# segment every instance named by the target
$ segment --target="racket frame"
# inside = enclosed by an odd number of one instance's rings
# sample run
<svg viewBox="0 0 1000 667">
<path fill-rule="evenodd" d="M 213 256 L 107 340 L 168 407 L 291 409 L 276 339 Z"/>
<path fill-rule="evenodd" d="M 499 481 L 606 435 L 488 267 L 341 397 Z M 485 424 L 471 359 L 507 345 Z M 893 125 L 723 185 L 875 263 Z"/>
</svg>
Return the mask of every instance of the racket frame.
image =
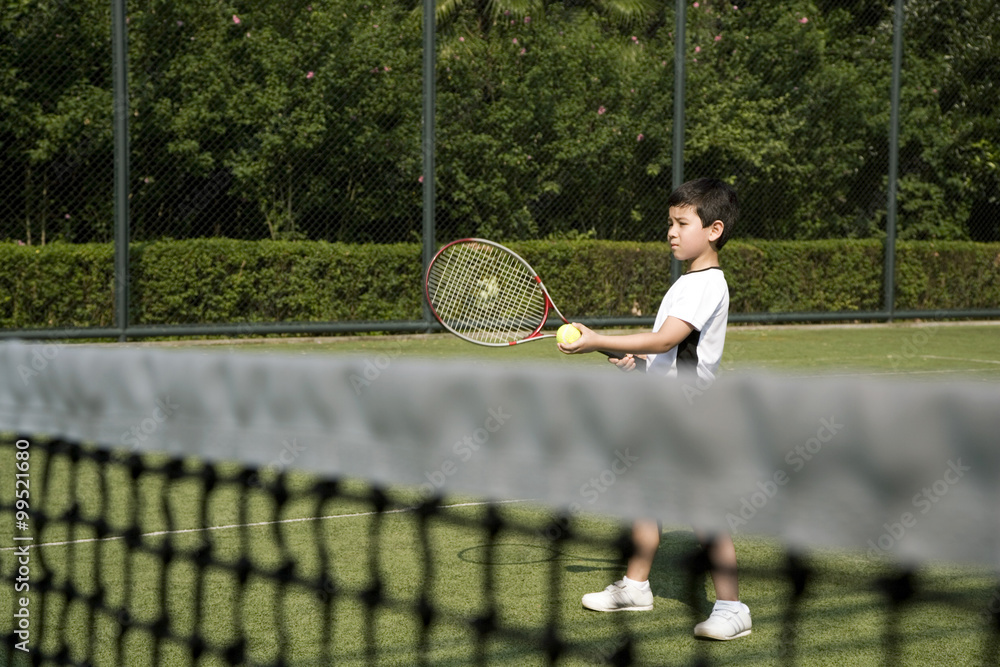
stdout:
<svg viewBox="0 0 1000 667">
<path fill-rule="evenodd" d="M 556 333 L 541 333 L 549 319 L 550 311 L 554 312 L 565 324 L 570 324 L 556 306 L 541 278 L 526 260 L 509 248 L 496 242 L 485 239 L 471 237 L 451 241 L 438 250 L 432 259 L 425 274 L 424 293 L 429 307 L 436 320 L 451 333 L 469 342 L 479 345 L 494 347 L 506 347 L 532 341 L 555 337 Z M 435 308 L 430 295 L 429 286 L 431 270 L 440 255 L 453 246 L 465 243 L 476 243 L 493 247 L 509 255 L 518 261 L 529 273 L 540 289 L 544 298 L 544 311 L 539 325 L 526 336 L 512 341 L 495 343 L 478 340 L 465 335 L 453 328 L 440 317 Z"/>
</svg>

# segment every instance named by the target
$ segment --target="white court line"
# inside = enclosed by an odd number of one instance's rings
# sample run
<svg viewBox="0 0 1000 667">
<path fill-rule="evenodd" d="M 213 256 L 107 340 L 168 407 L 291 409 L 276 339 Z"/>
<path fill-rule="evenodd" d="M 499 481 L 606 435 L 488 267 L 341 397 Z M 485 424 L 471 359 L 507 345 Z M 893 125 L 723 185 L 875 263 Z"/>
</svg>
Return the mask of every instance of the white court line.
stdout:
<svg viewBox="0 0 1000 667">
<path fill-rule="evenodd" d="M 788 375 L 788 377 L 799 379 L 833 378 L 854 377 L 899 376 L 927 375 L 942 374 L 952 374 L 958 376 L 980 372 L 993 372 L 995 369 L 984 368 L 982 369 L 947 369 L 927 370 L 905 371 L 882 371 L 862 372 L 862 371 L 842 373 L 824 373 L 808 375 Z"/>
<path fill-rule="evenodd" d="M 311 521 L 346 518 L 353 518 L 377 515 L 377 511 L 348 514 L 330 515 L 320 517 L 307 517 L 279 520 L 205 527 L 201 528 L 182 529 L 166 531 L 158 531 L 140 534 L 140 538 L 230 529 L 255 527 Z M 90 538 L 57 542 L 51 542 L 0 548 L 1 552 L 24 548 L 32 549 L 49 546 L 62 546 L 107 541 L 122 540 L 125 536 L 114 536 L 102 538 Z M 495 505 L 524 502 L 528 502 L 528 499 L 519 499 L 488 502 L 484 501 L 453 504 L 440 506 L 441 509 L 448 509 L 479 506 L 491 504 Z M 418 508 L 414 506 L 381 512 L 381 514 L 390 514 L 414 511 Z"/>
<path fill-rule="evenodd" d="M 921 358 L 927 359 L 950 360 L 958 361 L 1000 365 L 1000 360 L 993 360 L 969 358 L 953 357 L 930 355 L 921 355 Z"/>
</svg>

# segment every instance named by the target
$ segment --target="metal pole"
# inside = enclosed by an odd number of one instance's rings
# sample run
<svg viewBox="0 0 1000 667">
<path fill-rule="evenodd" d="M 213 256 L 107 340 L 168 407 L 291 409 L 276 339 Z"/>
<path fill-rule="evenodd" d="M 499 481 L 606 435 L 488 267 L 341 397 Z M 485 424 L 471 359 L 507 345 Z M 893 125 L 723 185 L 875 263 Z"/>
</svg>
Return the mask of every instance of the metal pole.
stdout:
<svg viewBox="0 0 1000 667">
<path fill-rule="evenodd" d="M 126 0 L 112 0 L 112 16 L 111 23 L 113 54 L 114 146 L 114 268 L 115 325 L 119 332 L 119 341 L 125 342 L 129 321 L 129 146 L 127 62 Z"/>
<path fill-rule="evenodd" d="M 435 209 L 435 134 L 436 88 L 435 0 L 423 0 L 423 87 L 422 162 L 423 240 L 422 264 L 425 274 L 436 250 Z M 423 300 L 422 305 L 423 317 L 427 325 L 427 332 L 431 331 L 435 321 L 427 303 Z"/>
<path fill-rule="evenodd" d="M 888 179 L 888 192 L 884 268 L 884 298 L 883 309 L 889 313 L 888 321 L 892 322 L 892 316 L 895 309 L 894 289 L 895 285 L 895 255 L 897 212 L 897 197 L 899 150 L 900 100 L 904 11 L 904 0 L 895 0 L 895 7 L 893 42 L 893 61 L 892 68 Z"/>
<path fill-rule="evenodd" d="M 685 122 L 686 43 L 685 33 L 686 19 L 686 0 L 676 0 L 675 16 L 674 96 L 673 124 L 672 187 L 675 189 L 684 182 L 684 167 L 683 163 Z M 682 272 L 682 263 L 674 258 L 671 263 L 671 282 L 675 282 L 680 276 Z"/>
</svg>

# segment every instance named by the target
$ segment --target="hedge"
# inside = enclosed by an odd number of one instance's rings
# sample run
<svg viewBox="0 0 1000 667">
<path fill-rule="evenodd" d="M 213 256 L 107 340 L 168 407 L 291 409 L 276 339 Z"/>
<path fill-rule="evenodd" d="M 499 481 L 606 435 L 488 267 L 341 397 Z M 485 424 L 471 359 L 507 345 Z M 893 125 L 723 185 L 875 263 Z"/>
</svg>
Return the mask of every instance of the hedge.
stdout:
<svg viewBox="0 0 1000 667">
<path fill-rule="evenodd" d="M 240 241 L 221 238 L 133 244 L 131 251 L 131 324 L 162 324 L 244 322 L 413 320 L 421 318 L 422 283 L 421 250 L 419 244 L 355 245 L 305 241 Z M 866 240 L 772 241 L 732 240 L 720 256 L 730 285 L 732 313 L 856 311 L 877 310 L 881 308 L 883 251 L 881 242 Z M 112 326 L 113 322 L 113 247 L 109 244 L 52 244 L 41 247 L 0 244 L 0 328 Z M 670 252 L 667 243 L 568 241 L 525 241 L 511 244 L 540 272 L 562 312 L 569 318 L 654 314 L 670 281 Z M 909 310 L 983 309 L 1000 307 L 1000 244 L 957 242 L 901 242 L 897 245 L 896 308 Z"/>
</svg>

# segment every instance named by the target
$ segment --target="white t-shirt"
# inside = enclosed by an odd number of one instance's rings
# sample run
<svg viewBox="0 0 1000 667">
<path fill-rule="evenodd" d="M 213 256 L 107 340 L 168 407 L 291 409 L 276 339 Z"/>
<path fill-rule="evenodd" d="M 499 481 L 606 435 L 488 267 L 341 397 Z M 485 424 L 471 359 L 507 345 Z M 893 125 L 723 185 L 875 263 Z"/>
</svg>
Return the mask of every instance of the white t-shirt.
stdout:
<svg viewBox="0 0 1000 667">
<path fill-rule="evenodd" d="M 687 339 L 666 353 L 655 355 L 647 355 L 647 373 L 662 375 L 669 377 L 682 377 L 696 371 L 698 378 L 710 382 L 715 379 L 722 357 L 728 320 L 729 292 L 723 271 L 718 266 L 683 274 L 669 289 L 662 301 L 652 330 L 658 332 L 670 315 L 690 324 L 695 329 Z"/>
</svg>

